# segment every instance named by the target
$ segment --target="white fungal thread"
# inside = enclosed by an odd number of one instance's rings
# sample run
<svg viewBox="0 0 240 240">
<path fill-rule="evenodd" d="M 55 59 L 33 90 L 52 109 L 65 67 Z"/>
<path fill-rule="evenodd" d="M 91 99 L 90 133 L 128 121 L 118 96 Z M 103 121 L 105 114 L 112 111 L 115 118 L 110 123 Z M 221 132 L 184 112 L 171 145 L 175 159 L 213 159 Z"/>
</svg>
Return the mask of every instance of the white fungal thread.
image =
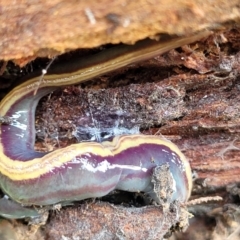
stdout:
<svg viewBox="0 0 240 240">
<path fill-rule="evenodd" d="M 46 67 L 45 69 L 42 69 L 42 73 L 38 82 L 37 83 L 36 89 L 35 90 L 33 94 L 35 96 L 40 86 L 43 81 L 45 75 L 46 75 L 49 68 L 52 64 L 56 57 L 53 57 Z"/>
<path fill-rule="evenodd" d="M 234 150 L 240 150 L 240 148 L 235 146 L 234 147 L 234 142 L 238 139 L 234 139 L 227 147 L 223 149 L 219 152 L 216 154 L 216 156 L 221 157 L 222 160 L 224 160 L 224 155 L 227 151 Z"/>
</svg>

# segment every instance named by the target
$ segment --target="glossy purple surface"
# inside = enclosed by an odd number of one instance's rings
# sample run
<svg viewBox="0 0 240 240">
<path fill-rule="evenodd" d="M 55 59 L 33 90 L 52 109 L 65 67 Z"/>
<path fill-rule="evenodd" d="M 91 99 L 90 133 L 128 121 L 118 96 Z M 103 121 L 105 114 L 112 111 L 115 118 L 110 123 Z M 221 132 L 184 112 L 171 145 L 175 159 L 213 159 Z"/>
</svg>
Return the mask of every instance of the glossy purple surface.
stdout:
<svg viewBox="0 0 240 240">
<path fill-rule="evenodd" d="M 78 156 L 72 161 L 65 164 L 58 168 L 50 169 L 48 173 L 43 175 L 36 179 L 20 181 L 12 181 L 1 175 L 1 185 L 4 190 L 12 199 L 25 204 L 46 205 L 61 202 L 79 200 L 94 197 L 100 197 L 105 195 L 114 189 L 123 190 L 134 192 L 139 191 L 147 192 L 152 191 L 153 187 L 151 179 L 153 168 L 160 165 L 168 163 L 172 174 L 176 183 L 176 190 L 173 195 L 172 200 L 186 201 L 189 189 L 188 188 L 185 170 L 179 157 L 167 147 L 163 145 L 149 144 L 143 144 L 137 147 L 130 148 L 120 153 L 113 157 L 112 156 L 103 158 L 90 153 Z"/>
</svg>

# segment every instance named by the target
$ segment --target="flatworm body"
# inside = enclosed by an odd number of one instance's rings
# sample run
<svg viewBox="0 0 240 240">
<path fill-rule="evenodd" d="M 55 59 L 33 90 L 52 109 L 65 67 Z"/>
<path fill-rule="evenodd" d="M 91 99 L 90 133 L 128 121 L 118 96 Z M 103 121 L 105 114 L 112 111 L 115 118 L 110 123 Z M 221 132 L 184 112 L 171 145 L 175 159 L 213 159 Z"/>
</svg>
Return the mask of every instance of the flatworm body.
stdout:
<svg viewBox="0 0 240 240">
<path fill-rule="evenodd" d="M 191 190 L 191 173 L 189 164 L 181 153 L 174 144 L 163 140 L 156 136 L 137 135 L 116 136 L 112 142 L 96 143 L 92 142 L 75 144 L 65 148 L 57 150 L 44 156 L 25 162 L 13 160 L 5 159 L 8 165 L 1 165 L 1 171 L 0 182 L 2 190 L 11 198 L 18 202 L 26 204 L 45 205 L 61 202 L 79 200 L 94 197 L 100 197 L 105 195 L 115 189 L 135 192 L 142 191 L 148 193 L 153 193 L 153 185 L 151 181 L 151 177 L 153 173 L 153 169 L 157 166 L 168 164 L 175 183 L 175 189 L 172 200 L 187 201 Z"/>
<path fill-rule="evenodd" d="M 34 123 L 35 119 L 35 109 L 38 101 L 49 89 L 42 88 L 35 97 L 26 95 L 14 103 L 2 106 L 2 113 L 5 109 L 4 115 L 11 117 L 12 123 L 8 125 L 1 125 L 0 164 L 0 187 L 10 198 L 20 203 L 31 205 L 46 205 L 60 202 L 71 201 L 103 196 L 115 189 L 130 191 L 143 191 L 149 193 L 153 193 L 153 186 L 151 182 L 151 178 L 154 168 L 163 164 L 168 164 L 175 182 L 175 191 L 171 200 L 187 201 L 190 194 L 192 181 L 190 167 L 188 162 L 178 148 L 172 143 L 156 136 L 138 135 L 125 135 L 114 138 L 112 142 L 104 142 L 100 143 L 92 142 L 87 142 L 75 144 L 54 151 L 49 153 L 42 153 L 34 151 L 35 133 Z M 8 110 L 5 106 L 9 106 Z"/>
<path fill-rule="evenodd" d="M 115 189 L 134 192 L 141 191 L 148 193 L 157 201 L 159 201 L 154 193 L 151 178 L 156 167 L 167 164 L 173 179 L 173 193 L 171 201 L 177 200 L 181 202 L 186 202 L 190 196 L 192 184 L 191 171 L 189 164 L 176 145 L 157 136 L 133 135 L 116 136 L 111 142 L 106 141 L 101 143 L 91 142 L 78 143 L 49 153 L 42 153 L 34 151 L 35 135 L 35 110 L 40 98 L 60 86 L 81 82 L 103 73 L 139 60 L 143 53 L 143 58 L 158 54 L 167 50 L 166 45 L 161 46 L 157 42 L 149 41 L 142 44 L 118 49 L 107 54 L 108 58 L 103 54 L 95 56 L 84 64 L 80 63 L 80 71 L 74 63 L 71 69 L 59 74 L 53 68 L 52 73 L 45 75 L 42 84 L 38 86 L 39 77 L 30 77 L 12 90 L 0 103 L 0 116 L 8 116 L 12 122 L 8 125 L 0 125 L 0 186 L 3 192 L 14 201 L 26 205 L 46 205 L 103 196 Z M 33 94 L 37 86 L 39 88 L 36 95 Z M 181 45 L 184 41 L 179 41 L 176 45 Z M 1 205 L 5 200 L 0 203 L 0 215 L 1 213 Z M 19 206 L 14 207 L 20 211 Z"/>
</svg>

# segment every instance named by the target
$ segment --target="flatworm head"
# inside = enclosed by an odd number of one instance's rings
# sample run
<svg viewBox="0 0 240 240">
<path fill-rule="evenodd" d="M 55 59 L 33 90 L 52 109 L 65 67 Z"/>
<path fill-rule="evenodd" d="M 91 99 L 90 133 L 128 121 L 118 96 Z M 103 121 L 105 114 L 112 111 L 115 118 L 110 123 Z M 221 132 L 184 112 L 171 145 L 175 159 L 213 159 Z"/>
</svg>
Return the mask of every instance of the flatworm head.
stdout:
<svg viewBox="0 0 240 240">
<path fill-rule="evenodd" d="M 172 200 L 178 200 L 182 202 L 186 202 L 190 196 L 192 188 L 192 176 L 190 164 L 184 155 L 175 144 L 158 136 L 146 135 L 127 135 L 123 136 L 115 137 L 112 142 L 103 142 L 102 144 L 108 148 L 120 159 L 122 164 L 131 164 L 135 166 L 140 166 L 143 168 L 147 169 L 147 171 L 135 172 L 132 176 L 129 170 L 123 171 L 121 176 L 122 176 L 119 186 L 124 183 L 124 175 L 126 175 L 126 183 L 130 179 L 137 178 L 137 173 L 138 175 L 139 183 L 143 179 L 149 179 L 149 174 L 152 178 L 153 169 L 159 166 L 165 165 L 167 164 L 173 179 L 173 191 Z M 146 192 L 151 193 L 153 186 L 149 183 L 148 187 L 143 191 Z M 132 181 L 130 184 L 134 185 L 133 180 Z"/>
</svg>

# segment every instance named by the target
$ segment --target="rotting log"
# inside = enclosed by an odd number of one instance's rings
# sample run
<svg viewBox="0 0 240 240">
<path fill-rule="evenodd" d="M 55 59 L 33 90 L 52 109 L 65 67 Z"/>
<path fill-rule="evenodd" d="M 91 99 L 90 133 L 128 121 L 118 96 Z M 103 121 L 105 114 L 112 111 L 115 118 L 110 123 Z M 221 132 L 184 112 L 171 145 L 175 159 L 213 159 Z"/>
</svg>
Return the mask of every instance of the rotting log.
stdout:
<svg viewBox="0 0 240 240">
<path fill-rule="evenodd" d="M 236 29 L 227 32 L 212 36 L 202 42 L 195 43 L 179 50 L 173 50 L 168 53 L 145 62 L 140 63 L 95 79 L 85 90 L 80 87 L 69 87 L 48 96 L 40 105 L 37 111 L 37 126 L 39 138 L 52 139 L 52 146 L 56 144 L 56 139 L 65 144 L 75 138 L 79 141 L 87 139 L 81 139 L 81 135 L 88 134 L 94 136 L 94 128 L 102 132 L 116 128 L 124 127 L 130 130 L 136 127 L 147 133 L 166 135 L 181 148 L 189 159 L 193 170 L 197 171 L 198 177 L 205 179 L 205 184 L 210 187 L 220 188 L 235 182 L 238 174 L 239 163 L 240 99 L 239 91 L 240 53 L 230 40 L 234 32 L 237 39 Z M 214 40 L 223 37 L 226 42 L 215 45 Z M 202 52 L 208 51 L 209 57 Z M 227 159 L 232 159 L 230 165 Z M 132 75 L 135 79 L 133 85 Z M 122 84 L 127 86 L 117 86 Z M 155 129 L 156 125 L 160 128 Z"/>
<path fill-rule="evenodd" d="M 162 135 L 176 143 L 189 159 L 191 166 L 196 177 L 193 191 L 192 198 L 219 196 L 223 197 L 224 201 L 213 203 L 202 203 L 188 208 L 196 216 L 191 220 L 192 224 L 185 235 L 175 235 L 177 239 L 186 238 L 193 239 L 196 235 L 200 225 L 203 229 L 207 228 L 206 222 L 210 221 L 212 228 L 205 232 L 204 237 L 208 236 L 217 239 L 222 234 L 227 237 L 238 234 L 236 225 L 238 217 L 236 199 L 239 195 L 238 185 L 239 181 L 240 144 L 239 140 L 240 118 L 239 72 L 240 68 L 239 61 L 239 49 L 238 40 L 239 29 L 231 29 L 221 32 L 199 42 L 174 50 L 150 60 L 140 63 L 95 79 L 91 82 L 78 87 L 68 87 L 45 98 L 39 106 L 37 113 L 37 128 L 41 129 L 39 137 L 45 139 L 45 145 L 57 147 L 81 136 L 83 128 L 76 132 L 76 127 L 88 123 L 88 133 L 96 127 L 100 129 L 106 119 L 113 129 L 121 123 L 130 129 L 137 125 L 144 134 L 157 134 Z M 132 75 L 136 84 L 127 85 L 132 82 Z M 89 114 L 91 110 L 91 117 L 86 119 Z M 234 208 L 237 212 L 233 214 Z"/>
<path fill-rule="evenodd" d="M 91 84 L 82 88 L 106 88 L 105 93 L 113 91 L 120 93 L 129 87 L 120 87 L 132 83 L 140 84 L 139 88 L 143 87 L 148 81 L 161 87 L 156 89 L 157 94 L 168 93 L 163 95 L 166 99 L 170 96 L 174 98 L 178 108 L 177 112 L 172 111 L 171 117 L 164 119 L 143 119 L 140 126 L 144 128 L 159 125 L 149 129 L 142 129 L 145 134 L 162 134 L 176 143 L 189 159 L 196 177 L 192 198 L 220 195 L 225 201 L 218 203 L 209 203 L 189 207 L 189 211 L 195 215 L 186 233 L 173 235 L 173 239 L 221 239 L 225 237 L 232 239 L 238 239 L 239 233 L 239 180 L 239 110 L 239 29 L 237 24 L 233 24 L 225 30 L 221 30 L 223 23 L 239 20 L 239 1 L 218 1 L 213 3 L 208 1 L 170 1 L 164 6 L 157 5 L 158 1 L 125 2 L 99 1 L 82 1 L 80 5 L 74 1 L 57 1 L 39 1 L 37 5 L 32 5 L 27 1 L 21 1 L 17 6 L 7 0 L 0 3 L 1 17 L 1 51 L 0 59 L 5 60 L 13 59 L 16 63 L 23 65 L 38 56 L 53 56 L 71 49 L 96 47 L 102 44 L 111 43 L 133 43 L 146 37 L 153 37 L 157 34 L 162 33 L 173 35 L 185 35 L 206 28 L 220 28 L 221 31 L 204 41 L 177 49 L 148 61 L 131 66 L 111 74 L 94 79 Z M 67 208 L 58 213 L 52 214 L 50 220 L 53 225 L 47 223 L 46 232 L 41 228 L 36 233 L 32 228 L 29 233 L 26 226 L 21 222 L 3 223 L 2 229 L 11 229 L 6 233 L 1 229 L 1 237 L 12 231 L 13 226 L 18 239 L 45 239 L 46 234 L 53 234 L 51 239 L 55 238 L 52 226 L 62 226 L 68 224 L 68 214 L 79 215 L 74 208 Z M 63 102 L 57 94 L 42 104 L 43 108 L 39 110 L 37 127 L 43 128 L 49 133 L 64 128 L 72 134 L 72 125 L 65 126 L 59 125 L 53 127 L 48 117 L 49 113 L 47 107 L 44 115 L 44 106 L 51 100 L 59 107 Z M 137 97 L 136 101 L 142 114 L 153 114 L 153 117 L 160 116 L 150 110 L 162 101 L 154 102 L 144 97 Z M 73 92 L 88 90 L 73 90 L 69 88 L 61 92 L 61 97 L 72 99 Z M 78 208 L 88 210 L 87 215 L 94 215 L 96 208 L 102 205 L 95 204 L 89 209 L 87 203 Z M 44 134 L 45 140 L 50 148 L 54 148 L 55 143 L 54 136 Z M 70 140 L 62 139 L 61 134 L 57 143 L 64 146 Z M 132 104 L 132 100 L 126 99 L 126 103 Z M 50 123 L 41 125 L 40 120 Z M 168 102 L 171 110 L 175 106 Z M 61 118 L 58 118 L 57 124 L 61 123 Z M 141 224 L 140 228 L 149 226 Z M 114 82 L 111 86 L 108 82 Z M 68 117 L 72 116 L 69 111 Z"/>
</svg>

